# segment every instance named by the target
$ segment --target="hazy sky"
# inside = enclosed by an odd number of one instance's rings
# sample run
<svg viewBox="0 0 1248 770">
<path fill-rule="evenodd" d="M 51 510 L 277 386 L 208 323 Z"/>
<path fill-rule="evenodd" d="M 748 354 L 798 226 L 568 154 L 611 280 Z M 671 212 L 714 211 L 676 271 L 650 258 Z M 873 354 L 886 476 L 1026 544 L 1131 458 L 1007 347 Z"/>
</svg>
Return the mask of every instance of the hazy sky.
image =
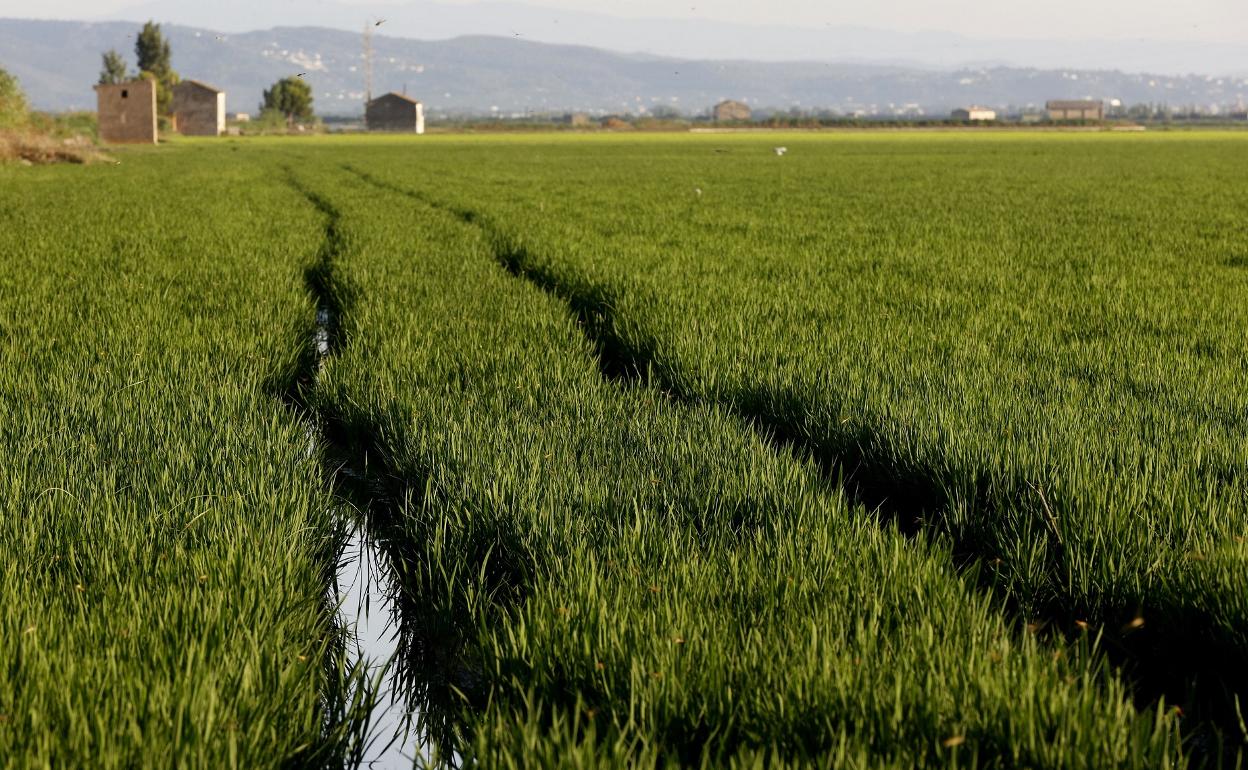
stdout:
<svg viewBox="0 0 1248 770">
<path fill-rule="evenodd" d="M 856 25 L 911 31 L 927 29 L 954 31 L 977 36 L 1046 37 L 1076 34 L 1081 37 L 1159 37 L 1222 40 L 1241 38 L 1248 32 L 1248 3 L 1243 0 L 871 0 L 856 2 L 837 0 L 690 0 L 678 3 L 667 0 L 544 0 L 536 4 L 629 16 L 664 17 L 705 17 L 728 21 L 775 24 L 783 26 Z M 448 0 L 462 5 L 470 0 Z"/>
<path fill-rule="evenodd" d="M 873 0 L 854 2 L 837 0 L 687 0 L 677 3 L 666 0 L 539 0 L 528 4 L 635 17 L 699 17 L 719 20 L 788 26 L 861 25 L 893 30 L 944 30 L 985 37 L 1155 38 L 1236 42 L 1248 36 L 1248 3 L 1244 0 Z M 140 4 L 139 0 L 0 0 L 0 16 L 59 18 L 95 18 Z M 337 0 L 348 5 L 409 5 L 399 0 Z M 300 0 L 255 0 L 255 5 L 297 8 Z M 441 0 L 467 6 L 472 0 Z"/>
</svg>

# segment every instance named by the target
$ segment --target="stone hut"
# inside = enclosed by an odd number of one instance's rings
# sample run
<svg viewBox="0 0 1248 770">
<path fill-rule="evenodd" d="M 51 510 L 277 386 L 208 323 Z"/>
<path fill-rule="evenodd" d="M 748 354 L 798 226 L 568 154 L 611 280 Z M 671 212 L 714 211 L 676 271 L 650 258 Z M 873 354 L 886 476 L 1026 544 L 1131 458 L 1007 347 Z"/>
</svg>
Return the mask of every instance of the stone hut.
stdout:
<svg viewBox="0 0 1248 770">
<path fill-rule="evenodd" d="M 421 134 L 425 131 L 424 113 L 422 103 L 403 94 L 391 92 L 367 102 L 366 108 L 366 123 L 368 131 L 403 132 Z"/>
<path fill-rule="evenodd" d="M 726 100 L 715 105 L 713 109 L 713 117 L 716 122 L 749 121 L 751 117 L 751 110 L 749 106 L 742 102 L 733 100 Z"/>
<path fill-rule="evenodd" d="M 106 143 L 140 143 L 155 144 L 158 140 L 156 94 L 155 82 L 142 79 L 118 84 L 96 84 L 99 138 Z"/>
<path fill-rule="evenodd" d="M 189 136 L 219 136 L 224 132 L 226 123 L 225 92 L 196 80 L 184 80 L 172 88 L 172 110 L 175 128 L 179 133 Z"/>
<path fill-rule="evenodd" d="M 1099 121 L 1104 119 L 1104 107 L 1102 102 L 1093 100 L 1054 100 L 1046 102 L 1046 109 L 1049 119 L 1053 121 L 1069 121 L 1078 120 Z"/>
</svg>

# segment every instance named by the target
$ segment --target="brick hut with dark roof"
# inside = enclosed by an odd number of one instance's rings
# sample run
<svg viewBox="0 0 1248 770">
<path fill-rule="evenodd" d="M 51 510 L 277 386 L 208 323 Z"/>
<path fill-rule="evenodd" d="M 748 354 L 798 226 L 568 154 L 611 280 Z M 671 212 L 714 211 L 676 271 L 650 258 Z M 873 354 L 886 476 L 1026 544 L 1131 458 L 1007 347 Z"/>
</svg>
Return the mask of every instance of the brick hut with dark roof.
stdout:
<svg viewBox="0 0 1248 770">
<path fill-rule="evenodd" d="M 423 107 L 422 103 L 403 94 L 391 92 L 371 100 L 366 106 L 366 124 L 369 131 L 400 132 L 423 134 L 425 129 Z"/>
<path fill-rule="evenodd" d="M 225 93 L 219 89 L 195 80 L 184 80 L 172 88 L 172 109 L 176 130 L 183 135 L 192 136 L 218 136 L 224 133 L 226 120 Z"/>
<path fill-rule="evenodd" d="M 717 122 L 747 121 L 751 119 L 751 110 L 749 106 L 742 102 L 734 100 L 725 100 L 715 105 L 712 111 L 713 119 Z"/>
<path fill-rule="evenodd" d="M 1051 100 L 1046 103 L 1046 109 L 1049 119 L 1053 121 L 1085 120 L 1094 121 L 1104 120 L 1104 107 L 1102 102 L 1093 100 Z"/>
</svg>

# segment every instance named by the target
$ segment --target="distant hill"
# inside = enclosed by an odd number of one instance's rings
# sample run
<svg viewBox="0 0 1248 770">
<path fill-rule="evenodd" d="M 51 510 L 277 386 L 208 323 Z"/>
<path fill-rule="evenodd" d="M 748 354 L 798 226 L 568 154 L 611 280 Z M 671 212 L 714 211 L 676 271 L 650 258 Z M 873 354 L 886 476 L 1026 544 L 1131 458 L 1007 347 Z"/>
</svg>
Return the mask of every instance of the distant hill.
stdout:
<svg viewBox="0 0 1248 770">
<path fill-rule="evenodd" d="M 636 52 L 687 59 L 730 59 L 758 61 L 836 61 L 946 69 L 985 65 L 1043 68 L 1111 69 L 1173 73 L 1248 74 L 1248 41 L 1199 42 L 1184 38 L 1194 33 L 1187 27 L 1168 30 L 1166 40 L 1119 36 L 1074 14 L 1067 18 L 1068 34 L 1056 39 L 1028 38 L 1025 28 L 1017 38 L 982 38 L 938 30 L 907 32 L 844 25 L 837 3 L 825 3 L 826 22 L 801 25 L 789 17 L 782 4 L 771 4 L 767 23 L 751 25 L 714 20 L 695 11 L 699 3 L 672 4 L 667 14 L 678 18 L 622 18 L 613 12 L 627 3 L 600 3 L 607 13 L 543 6 L 551 0 L 476 0 L 456 3 L 434 0 L 300 0 L 296 3 L 260 3 L 247 0 L 137 0 L 132 4 L 97 20 L 162 20 L 190 26 L 221 28 L 235 32 L 298 24 L 356 31 L 368 19 L 385 18 L 385 30 L 393 36 L 434 40 L 466 35 L 521 36 L 526 40 L 591 46 L 613 51 Z"/>
<path fill-rule="evenodd" d="M 432 42 L 377 35 L 375 39 L 374 91 L 406 90 L 436 113 L 552 111 L 631 112 L 667 105 L 693 115 L 723 98 L 745 99 L 752 105 L 785 109 L 795 105 L 889 114 L 918 106 L 933 115 L 970 103 L 996 107 L 1040 105 L 1049 98 L 1098 98 L 1179 105 L 1248 102 L 1248 79 L 1134 74 L 1106 71 L 1047 70 L 995 67 L 934 71 L 910 67 L 849 63 L 807 62 L 692 61 L 535 42 L 515 37 L 463 37 Z M 255 111 L 263 89 L 280 77 L 300 73 L 313 85 L 317 110 L 326 115 L 360 115 L 364 86 L 361 37 L 356 33 L 317 27 L 286 28 L 230 34 L 182 26 L 164 26 L 173 46 L 175 70 L 227 90 L 229 111 Z M 134 23 L 41 21 L 0 19 L 0 65 L 18 76 L 36 108 L 54 110 L 92 108 L 102 51 L 116 47 L 133 64 Z"/>
</svg>

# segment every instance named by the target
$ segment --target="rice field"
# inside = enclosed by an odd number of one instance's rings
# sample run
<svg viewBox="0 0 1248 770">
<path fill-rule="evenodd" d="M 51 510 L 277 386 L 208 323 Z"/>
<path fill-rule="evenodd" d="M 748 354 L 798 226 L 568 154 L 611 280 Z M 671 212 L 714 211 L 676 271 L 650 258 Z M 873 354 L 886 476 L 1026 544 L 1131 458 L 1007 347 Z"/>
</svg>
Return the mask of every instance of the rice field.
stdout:
<svg viewBox="0 0 1248 770">
<path fill-rule="evenodd" d="M 1241 767 L 1248 739 L 1241 699 L 1248 693 L 1248 225 L 1248 139 L 1236 134 L 852 134 L 739 136 L 530 136 L 191 141 L 117 153 L 118 165 L 0 170 L 0 436 L 9 461 L 0 481 L 0 542 L 13 557 L 0 570 L 0 643 L 8 664 L 0 692 L 0 755 L 16 766 L 185 764 L 198 767 L 471 765 L 819 767 Z M 399 653 L 381 676 L 357 650 L 336 586 L 357 527 L 377 549 Z M 382 699 L 395 698 L 418 738 L 395 741 L 373 716 Z"/>
</svg>

